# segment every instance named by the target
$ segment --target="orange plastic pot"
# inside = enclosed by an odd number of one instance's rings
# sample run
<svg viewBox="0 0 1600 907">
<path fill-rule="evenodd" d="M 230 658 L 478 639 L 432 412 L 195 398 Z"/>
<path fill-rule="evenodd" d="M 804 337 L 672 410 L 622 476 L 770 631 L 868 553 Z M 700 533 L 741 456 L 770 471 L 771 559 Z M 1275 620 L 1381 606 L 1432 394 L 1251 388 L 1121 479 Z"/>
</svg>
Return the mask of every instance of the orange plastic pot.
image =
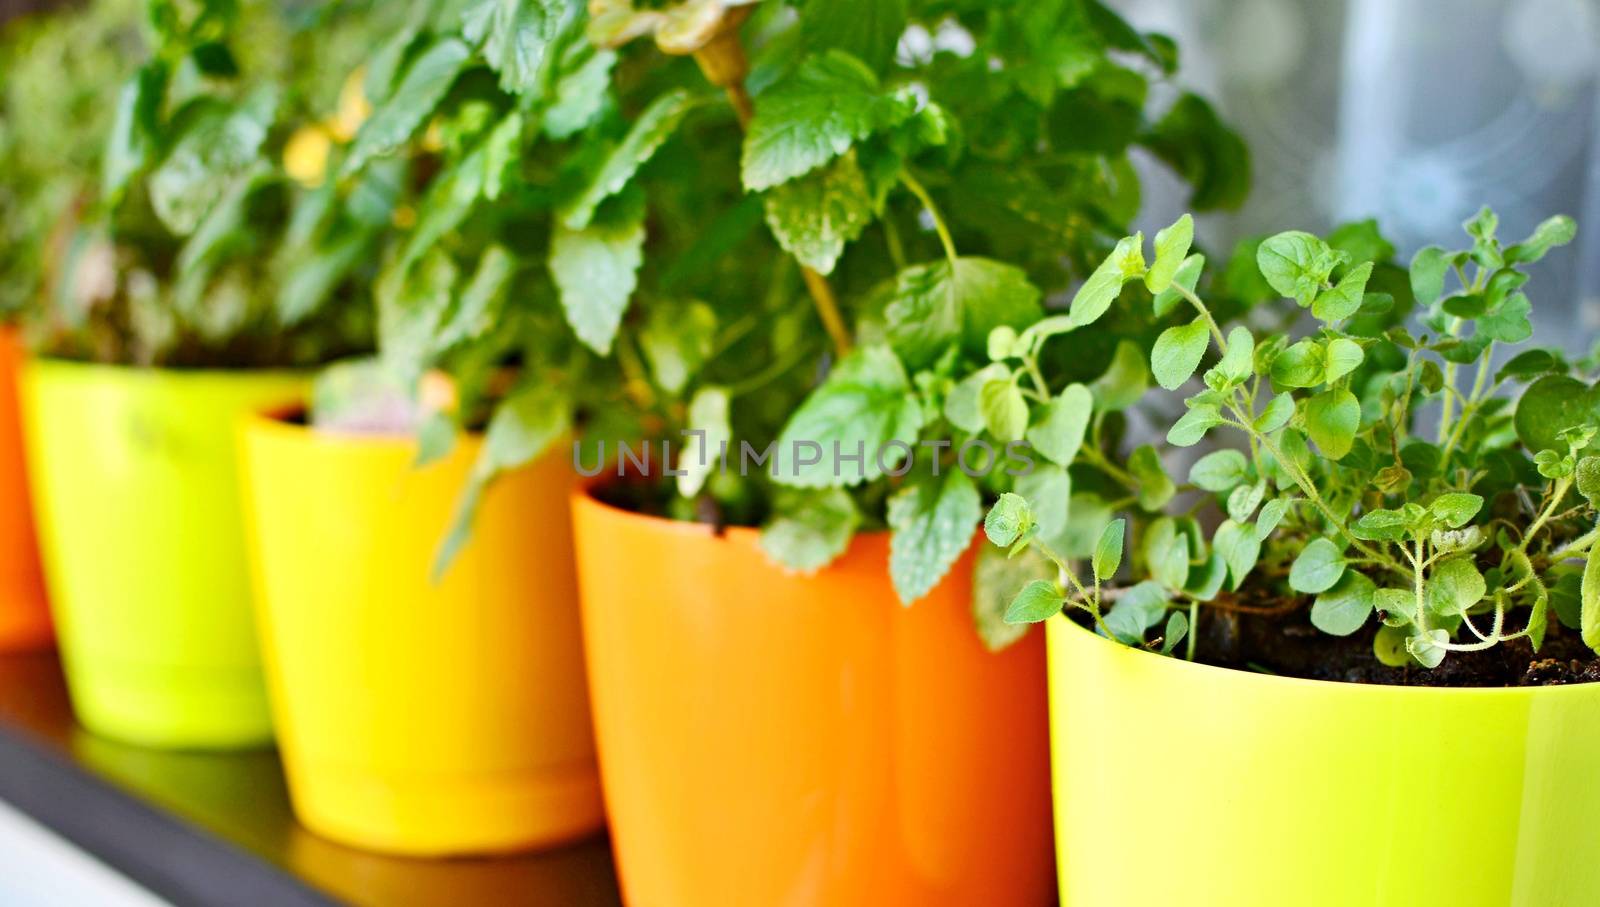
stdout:
<svg viewBox="0 0 1600 907">
<path fill-rule="evenodd" d="M 1004 652 L 988 653 L 975 634 L 971 616 L 971 551 L 935 591 L 908 609 L 897 604 L 887 573 L 888 539 L 883 533 L 859 536 L 838 562 L 810 577 L 787 574 L 760 551 L 757 531 L 670 521 L 623 511 L 581 493 L 573 499 L 585 636 L 603 784 L 625 899 L 638 907 L 746 907 L 752 905 L 995 907 L 1047 904 L 1053 886 L 1044 648 L 1037 632 Z"/>
<path fill-rule="evenodd" d="M 567 500 L 575 482 L 567 447 L 503 476 L 487 492 L 470 538 L 439 582 L 430 575 L 433 560 L 482 443 L 465 437 L 445 460 L 417 469 L 411 439 L 331 435 L 264 416 L 247 421 L 241 448 L 260 628 L 272 708 L 294 808 L 304 824 L 324 837 L 374 850 L 428 856 L 508 851 L 557 843 L 596 832 L 604 820 L 585 680 Z"/>
<path fill-rule="evenodd" d="M 17 381 L 23 356 L 15 329 L 0 327 L 0 652 L 40 647 L 48 644 L 53 637 L 47 606 L 33 523 L 29 492 L 25 473 Z"/>
</svg>

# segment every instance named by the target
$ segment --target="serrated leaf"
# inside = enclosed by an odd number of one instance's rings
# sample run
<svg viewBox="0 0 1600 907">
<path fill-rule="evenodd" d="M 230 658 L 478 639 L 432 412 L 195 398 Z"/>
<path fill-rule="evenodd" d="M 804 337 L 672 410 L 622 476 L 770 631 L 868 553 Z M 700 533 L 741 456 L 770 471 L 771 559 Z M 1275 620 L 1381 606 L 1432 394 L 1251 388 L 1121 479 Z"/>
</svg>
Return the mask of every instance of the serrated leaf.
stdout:
<svg viewBox="0 0 1600 907">
<path fill-rule="evenodd" d="M 907 96 L 883 94 L 872 71 L 848 53 L 834 49 L 808 57 L 797 69 L 759 95 L 743 148 L 742 177 L 747 191 L 765 190 L 807 173 L 849 150 L 855 142 L 907 120 L 915 111 L 915 105 Z"/>
<path fill-rule="evenodd" d="M 480 49 L 486 62 L 499 75 L 501 88 L 511 93 L 524 94 L 538 89 L 542 62 L 551 41 L 555 38 L 565 5 L 564 0 L 475 0 L 462 11 L 462 31 L 465 38 Z"/>
<path fill-rule="evenodd" d="M 1035 526 L 1035 522 L 1031 506 L 1024 496 L 1008 492 L 1001 495 L 984 518 L 984 531 L 987 538 L 993 545 L 1003 548 L 1008 548 L 1020 539 L 1025 539 Z"/>
<path fill-rule="evenodd" d="M 679 89 L 658 96 L 636 119 L 621 142 L 605 155 L 566 201 L 559 208 L 557 213 L 564 226 L 572 230 L 582 230 L 591 222 L 602 202 L 620 192 L 627 186 L 639 169 L 672 134 L 694 106 L 693 98 L 687 91 Z"/>
<path fill-rule="evenodd" d="M 557 140 L 570 138 L 594 123 L 603 110 L 617 55 L 609 49 L 598 49 L 587 42 L 575 42 L 565 51 L 554 89 L 554 98 L 545 110 L 541 125 L 546 135 Z"/>
<path fill-rule="evenodd" d="M 888 524 L 892 532 L 890 547 L 890 569 L 891 579 L 901 603 L 908 605 L 923 597 L 936 586 L 971 543 L 974 532 L 983 516 L 980 495 L 972 481 L 961 469 L 948 470 L 942 477 L 929 476 L 910 482 L 890 497 L 887 509 Z"/>
<path fill-rule="evenodd" d="M 470 48 L 460 40 L 447 37 L 436 41 L 409 66 L 399 83 L 362 125 L 341 168 L 342 176 L 349 177 L 360 171 L 370 159 L 395 152 L 412 138 L 445 96 L 471 56 Z"/>
<path fill-rule="evenodd" d="M 764 200 L 766 222 L 781 246 L 803 264 L 824 275 L 831 274 L 847 243 L 856 240 L 873 218 L 873 201 L 864 175 L 854 155 L 845 155 L 826 166 L 768 191 Z"/>
<path fill-rule="evenodd" d="M 578 230 L 557 223 L 552 233 L 548 264 L 566 319 L 580 340 L 600 355 L 608 355 L 629 301 L 637 285 L 638 272 L 643 260 L 645 233 L 643 205 L 618 206 L 617 213 Z"/>
<path fill-rule="evenodd" d="M 798 491 L 788 490 L 778 496 L 772 516 L 762 527 L 759 543 L 768 557 L 787 568 L 802 574 L 814 573 L 832 562 L 847 549 L 861 518 L 850 494 L 842 488 Z"/>
<path fill-rule="evenodd" d="M 908 450 L 915 446 L 924 416 L 902 364 L 889 348 L 879 345 L 861 346 L 841 360 L 821 386 L 816 389 L 792 415 L 778 438 L 779 454 L 788 460 L 775 460 L 771 476 L 779 484 L 801 487 L 852 486 L 879 478 L 886 469 L 894 469 L 904 457 L 891 441 L 898 442 Z M 820 463 L 805 465 L 792 453 L 806 443 L 816 445 Z M 862 462 L 833 462 L 833 444 L 837 444 L 844 455 L 854 456 L 858 448 L 865 452 Z"/>
<path fill-rule="evenodd" d="M 1040 293 L 1021 269 L 987 258 L 964 256 L 952 262 L 946 260 L 907 267 L 897 275 L 891 297 L 884 310 L 891 343 L 912 368 L 922 367 L 940 357 L 950 345 L 958 343 L 974 356 L 985 352 L 990 332 L 1003 324 L 1019 330 L 1038 319 Z"/>
</svg>

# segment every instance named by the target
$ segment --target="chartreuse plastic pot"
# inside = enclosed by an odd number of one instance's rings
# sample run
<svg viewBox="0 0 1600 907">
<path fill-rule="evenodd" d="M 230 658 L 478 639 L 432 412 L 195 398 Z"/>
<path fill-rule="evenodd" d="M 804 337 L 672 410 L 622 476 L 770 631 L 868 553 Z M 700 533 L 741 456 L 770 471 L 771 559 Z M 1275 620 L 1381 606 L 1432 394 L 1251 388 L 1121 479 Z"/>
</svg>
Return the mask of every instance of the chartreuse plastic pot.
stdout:
<svg viewBox="0 0 1600 907">
<path fill-rule="evenodd" d="M 885 534 L 860 535 L 838 561 L 811 577 L 785 573 L 761 551 L 756 530 L 670 521 L 623 511 L 582 493 L 573 499 L 584 622 L 602 774 L 621 884 L 628 903 L 642 907 L 748 907 L 752 905 L 827 905 L 831 907 L 998 907 L 1047 904 L 1052 885 L 1043 645 L 1038 633 L 999 653 L 987 652 L 973 630 L 970 551 L 938 588 L 908 608 L 899 604 L 889 582 Z"/>
<path fill-rule="evenodd" d="M 242 413 L 303 393 L 303 379 L 287 373 L 175 371 L 35 360 L 24 371 L 23 394 L 32 481 L 45 564 L 69 691 L 79 719 L 91 731 L 128 742 L 172 748 L 224 748 L 267 744 L 272 734 L 255 633 L 237 480 L 236 427 Z"/>
<path fill-rule="evenodd" d="M 25 470 L 17 382 L 22 356 L 17 336 L 12 328 L 0 327 L 0 652 L 47 646 L 52 636 L 36 542 Z"/>
<path fill-rule="evenodd" d="M 486 493 L 469 539 L 437 583 L 429 574 L 482 442 L 464 437 L 447 458 L 419 469 L 414 440 L 325 434 L 289 422 L 258 417 L 246 424 L 243 448 L 263 643 L 282 753 L 294 808 L 305 825 L 328 838 L 371 849 L 422 856 L 507 851 L 565 841 L 597 831 L 604 821 L 585 678 L 567 499 L 575 483 L 568 445 L 500 478 Z"/>
<path fill-rule="evenodd" d="M 1070 907 L 1506 907 L 1581 907 L 1600 904 L 1600 864 L 1584 850 L 1600 833 L 1600 684 L 1522 688 L 1435 688 L 1350 684 L 1292 679 L 1194 664 L 1120 646 L 1058 616 L 1048 626 L 1056 830 L 1062 902 Z"/>
</svg>

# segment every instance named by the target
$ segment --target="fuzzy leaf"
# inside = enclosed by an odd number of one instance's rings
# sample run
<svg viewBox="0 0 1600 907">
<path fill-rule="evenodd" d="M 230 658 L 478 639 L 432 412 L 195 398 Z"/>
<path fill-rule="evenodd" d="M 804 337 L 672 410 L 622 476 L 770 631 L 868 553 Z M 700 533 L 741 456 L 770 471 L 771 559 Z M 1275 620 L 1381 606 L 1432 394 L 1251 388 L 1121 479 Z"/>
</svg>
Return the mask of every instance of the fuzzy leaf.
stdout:
<svg viewBox="0 0 1600 907">
<path fill-rule="evenodd" d="M 342 166 L 342 174 L 348 177 L 359 171 L 370 159 L 395 152 L 411 139 L 424 122 L 428 120 L 470 58 L 472 53 L 466 44 L 456 38 L 443 38 L 432 45 L 409 66 L 397 86 L 362 125 Z"/>
<path fill-rule="evenodd" d="M 1204 317 L 1198 317 L 1188 325 L 1171 327 L 1162 332 L 1156 341 L 1151 354 L 1151 373 L 1162 387 L 1171 390 L 1180 386 L 1192 376 L 1209 346 L 1208 326 Z"/>
<path fill-rule="evenodd" d="M 939 477 L 925 476 L 907 484 L 889 498 L 887 510 L 888 523 L 892 533 L 890 547 L 890 575 L 900 601 L 907 606 L 923 597 L 936 586 L 971 543 L 975 529 L 983 516 L 980 494 L 972 481 L 961 469 L 953 469 Z"/>
<path fill-rule="evenodd" d="M 908 449 L 915 445 L 923 422 L 923 412 L 912 392 L 911 384 L 899 359 L 886 346 L 861 346 L 840 361 L 821 386 L 814 390 L 789 419 L 778 439 L 778 458 L 771 473 L 776 483 L 799 487 L 852 486 L 879 478 L 886 469 L 895 469 L 905 454 L 890 441 L 897 441 Z M 807 444 L 815 444 L 819 463 L 801 464 L 795 452 Z M 854 457 L 858 450 L 865 452 L 861 462 L 834 462 L 835 444 L 842 455 Z M 881 463 L 877 452 L 885 452 Z"/>
<path fill-rule="evenodd" d="M 1071 384 L 1039 410 L 1039 418 L 1026 432 L 1026 440 L 1044 456 L 1052 462 L 1062 466 L 1070 466 L 1081 447 L 1093 410 L 1093 399 L 1088 389 L 1080 384 Z"/>
<path fill-rule="evenodd" d="M 831 274 L 847 243 L 856 240 L 873 218 L 873 203 L 866 179 L 854 155 L 845 155 L 827 166 L 772 189 L 765 196 L 766 221 L 780 245 L 802 263 L 823 275 Z"/>
<path fill-rule="evenodd" d="M 843 489 L 791 490 L 779 495 L 771 517 L 761 530 L 760 545 L 767 556 L 789 569 L 804 574 L 813 573 L 828 565 L 846 550 L 860 522 L 860 516 L 849 493 Z"/>
<path fill-rule="evenodd" d="M 627 186 L 639 169 L 674 132 L 695 103 L 687 91 L 674 90 L 657 97 L 636 119 L 623 140 L 604 156 L 576 190 L 559 208 L 558 215 L 565 226 L 573 230 L 582 230 L 591 222 L 602 202 L 620 192 Z"/>
<path fill-rule="evenodd" d="M 636 287 L 638 271 L 642 263 L 645 234 L 643 205 L 618 206 L 617 213 L 578 230 L 557 223 L 551 238 L 548 262 L 567 321 L 584 344 L 603 356 L 608 354 L 629 301 Z"/>
<path fill-rule="evenodd" d="M 1333 587 L 1346 572 L 1346 563 L 1344 555 L 1335 543 L 1326 538 L 1318 537 L 1310 542 L 1301 552 L 1292 565 L 1288 580 L 1291 588 L 1302 593 L 1321 593 Z"/>
</svg>

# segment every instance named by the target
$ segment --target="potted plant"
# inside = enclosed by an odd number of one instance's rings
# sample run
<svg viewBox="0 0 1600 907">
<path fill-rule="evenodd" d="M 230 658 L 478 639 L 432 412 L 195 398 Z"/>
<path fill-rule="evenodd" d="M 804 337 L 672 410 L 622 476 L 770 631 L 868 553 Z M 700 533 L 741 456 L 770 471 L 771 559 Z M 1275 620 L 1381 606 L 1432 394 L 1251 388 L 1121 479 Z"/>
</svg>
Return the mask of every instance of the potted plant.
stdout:
<svg viewBox="0 0 1600 907">
<path fill-rule="evenodd" d="M 1532 336 L 1523 268 L 1575 234 L 1570 218 L 1550 218 L 1523 242 L 1502 243 L 1488 208 L 1467 223 L 1470 249 L 1423 248 L 1403 273 L 1369 225 L 1322 238 L 1296 231 L 1266 238 L 1234 275 L 1310 310 L 1309 331 L 1231 326 L 1194 289 L 1204 261 L 1189 255 L 1190 219 L 1157 233 L 1153 261 L 1130 236 L 1076 297 L 1068 321 L 1042 321 L 992 350 L 1002 369 L 1031 369 L 1042 345 L 1090 327 L 1123 293 L 1175 320 L 1151 347 L 1148 370 L 1166 390 L 1185 389 L 1184 412 L 1165 433 L 1166 448 L 1192 448 L 1209 434 L 1238 440 L 1192 461 L 1185 484 L 1166 472 L 1170 450 L 1145 444 L 1129 453 L 1098 429 L 1112 420 L 1103 394 L 1091 392 L 1090 439 L 1071 467 L 1075 479 L 1114 490 L 1115 504 L 1070 509 L 1059 531 L 1059 505 L 1030 494 L 1002 496 L 985 521 L 990 540 L 1020 558 L 1045 557 L 1055 574 L 1026 583 L 1008 607 L 1008 621 L 1048 621 L 1057 839 L 1062 901 L 1077 904 L 1580 904 L 1600 899 L 1600 878 L 1561 846 L 1596 834 L 1597 799 L 1583 778 L 1600 752 L 1600 669 L 1590 650 L 1600 643 L 1600 560 L 1594 514 L 1600 464 L 1591 447 L 1600 421 L 1586 378 L 1594 360 L 1571 363 L 1556 350 L 1526 350 L 1504 361 L 1495 352 Z M 1135 841 L 1171 841 L 1157 872 Z M 1415 305 L 1423 330 L 1414 334 L 1402 316 Z M 1072 387 L 1046 384 L 1053 399 Z M 1515 401 L 1498 391 L 1522 384 Z"/>
<path fill-rule="evenodd" d="M 1242 148 L 1201 99 L 1186 95 L 1158 117 L 1147 116 L 1147 78 L 1175 65 L 1169 41 L 1133 31 L 1097 2 L 1006 8 L 976 3 L 594 3 L 551 24 L 532 4 L 503 4 L 480 21 L 503 85 L 538 84 L 518 105 L 484 104 L 454 75 L 468 51 L 429 50 L 401 78 L 435 86 L 397 134 L 406 142 L 433 119 L 474 129 L 459 151 L 463 174 L 418 221 L 419 238 L 503 227 L 509 252 L 534 264 L 517 284 L 520 306 L 562 314 L 576 340 L 614 363 L 623 378 L 610 406 L 586 408 L 578 467 L 597 481 L 573 500 L 585 637 L 603 783 L 624 890 L 637 903 L 1033 903 L 1050 886 L 1042 640 L 1018 640 L 972 575 L 1011 566 L 973 547 L 984 496 L 1011 484 L 936 475 L 927 450 L 910 476 L 866 467 L 852 476 L 712 468 L 722 441 L 751 443 L 948 440 L 972 407 L 942 414 L 958 368 L 980 356 L 990 326 L 1026 327 L 1120 235 L 1139 205 L 1129 148 L 1145 146 L 1191 181 L 1203 206 L 1235 202 L 1248 175 Z M 433 268 L 413 257 L 405 282 L 433 301 L 397 308 L 384 347 L 443 336 L 452 294 L 427 295 L 425 279 L 466 288 L 470 269 Z M 1086 368 L 1115 359 L 1117 332 L 1076 352 Z M 1153 321 L 1131 318 L 1118 330 L 1138 337 Z M 999 854 L 982 844 L 1004 834 L 1016 843 Z M 505 198 L 507 180 L 543 188 Z M 976 596 L 989 644 L 973 630 Z"/>
<path fill-rule="evenodd" d="M 52 636 L 24 469 L 17 382 L 25 350 L 16 322 L 40 282 L 40 267 L 54 223 L 78 186 L 73 178 L 84 173 L 97 152 L 97 126 L 108 120 L 117 40 L 128 33 L 134 20 L 133 4 L 102 2 L 83 14 L 28 16 L 8 23 L 0 34 L 0 145 L 0 237 L 0 502 L 0 632 L 0 649 L 27 648 L 47 644 Z"/>
<path fill-rule="evenodd" d="M 68 684 L 80 720 L 97 733 L 151 745 L 211 747 L 266 743 L 271 733 L 251 615 L 234 465 L 233 423 L 241 412 L 297 393 L 305 383 L 299 369 L 371 341 L 361 308 L 326 304 L 349 297 L 348 277 L 362 262 L 347 244 L 372 235 L 390 216 L 376 184 L 340 197 L 299 190 L 279 163 L 291 125 L 323 94 L 320 66 L 362 49 L 351 33 L 367 20 L 333 12 L 293 23 L 268 6 L 151 4 L 144 17 L 127 20 L 120 41 L 140 43 L 139 21 L 149 29 L 150 58 L 119 89 L 103 152 L 92 157 L 93 170 L 71 174 L 80 193 L 100 177 L 100 194 L 61 198 L 45 271 L 26 320 L 39 354 L 24 370 L 23 397 L 33 492 Z M 232 42 L 236 28 L 249 33 L 250 42 Z"/>
<path fill-rule="evenodd" d="M 437 856 L 548 846 L 597 831 L 604 822 L 584 668 L 567 501 L 577 481 L 565 443 L 586 400 L 604 400 L 615 387 L 605 362 L 578 343 L 563 322 L 536 240 L 548 203 L 552 149 L 543 137 L 563 117 L 597 115 L 600 96 L 573 108 L 571 67 L 580 63 L 582 18 L 491 0 L 463 5 L 420 3 L 367 63 L 356 91 L 371 111 L 354 134 L 332 141 L 325 182 L 347 184 L 399 167 L 410 190 L 382 251 L 374 289 L 381 357 L 337 366 L 318 377 L 307 413 L 274 412 L 249 421 L 242 448 L 263 642 L 283 758 L 296 815 L 312 830 L 345 843 L 392 852 Z"/>
</svg>

